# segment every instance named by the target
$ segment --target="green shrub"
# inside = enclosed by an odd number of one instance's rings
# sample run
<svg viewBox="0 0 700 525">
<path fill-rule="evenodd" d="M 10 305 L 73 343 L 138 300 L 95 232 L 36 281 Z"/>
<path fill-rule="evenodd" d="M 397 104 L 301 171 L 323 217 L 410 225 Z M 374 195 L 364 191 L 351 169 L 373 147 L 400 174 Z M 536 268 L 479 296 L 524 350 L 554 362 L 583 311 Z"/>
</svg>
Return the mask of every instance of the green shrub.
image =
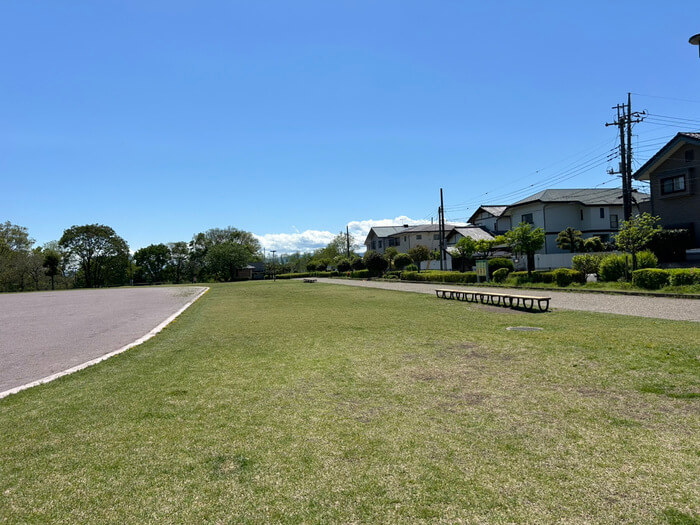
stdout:
<svg viewBox="0 0 700 525">
<path fill-rule="evenodd" d="M 402 280 L 415 281 L 417 281 L 420 274 L 415 270 L 407 270 L 409 269 L 402 271 L 401 278 Z M 410 266 L 414 266 L 415 268 L 415 265 L 408 265 Z"/>
<path fill-rule="evenodd" d="M 387 271 L 385 274 L 386 277 L 400 277 L 402 272 L 398 270 L 390 270 L 392 271 Z"/>
<path fill-rule="evenodd" d="M 669 284 L 672 286 L 682 286 L 700 284 L 700 269 L 696 268 L 690 268 L 688 269 L 677 269 L 669 270 Z"/>
<path fill-rule="evenodd" d="M 637 269 L 654 268 L 658 267 L 658 260 L 656 256 L 653 252 L 648 250 L 640 252 L 636 253 L 637 263 Z"/>
<path fill-rule="evenodd" d="M 602 258 L 600 264 L 598 273 L 600 280 L 608 282 L 613 281 L 618 281 L 625 278 L 628 264 L 626 255 L 611 254 Z"/>
<path fill-rule="evenodd" d="M 402 280 L 421 281 L 428 281 L 450 283 L 472 283 L 477 282 L 477 277 L 475 272 L 464 272 L 448 271 L 430 270 L 421 272 L 404 271 L 401 276 Z"/>
<path fill-rule="evenodd" d="M 576 255 L 572 258 L 572 265 L 573 269 L 583 273 L 584 274 L 593 274 L 598 275 L 600 264 L 603 257 L 599 254 L 582 254 Z"/>
<path fill-rule="evenodd" d="M 579 271 L 566 268 L 558 268 L 553 271 L 554 280 L 558 286 L 564 287 L 571 285 L 574 281 L 582 284 L 585 283 L 585 274 Z"/>
<path fill-rule="evenodd" d="M 552 271 L 536 270 L 538 271 L 533 271 L 529 282 L 538 283 L 554 283 L 554 275 Z"/>
<path fill-rule="evenodd" d="M 407 265 L 404 269 L 406 271 L 414 272 L 418 272 L 419 269 L 417 265 L 412 263 L 412 264 Z"/>
<path fill-rule="evenodd" d="M 508 268 L 499 268 L 493 272 L 493 276 L 492 277 L 495 283 L 501 283 L 505 282 L 506 278 L 507 278 L 510 271 Z"/>
<path fill-rule="evenodd" d="M 312 274 L 309 272 L 304 272 L 300 273 L 288 273 L 275 275 L 277 279 L 286 279 L 299 278 L 310 277 Z"/>
<path fill-rule="evenodd" d="M 364 270 L 355 270 L 349 273 L 351 278 L 360 279 L 365 279 L 369 277 L 370 277 L 370 271 L 366 269 L 362 269 Z"/>
<path fill-rule="evenodd" d="M 688 229 L 662 229 L 654 233 L 647 247 L 662 261 L 667 262 L 685 260 L 687 249 L 692 247 L 693 243 L 693 239 L 691 233 Z"/>
<path fill-rule="evenodd" d="M 513 262 L 510 258 L 500 257 L 488 259 L 488 267 L 489 275 L 492 276 L 495 271 L 502 268 L 507 268 L 511 273 L 514 269 L 514 265 Z"/>
<path fill-rule="evenodd" d="M 651 289 L 653 290 L 658 289 L 669 283 L 669 272 L 665 270 L 652 268 L 648 268 L 646 269 L 642 269 L 632 272 L 632 282 L 635 286 L 646 289 Z"/>
<path fill-rule="evenodd" d="M 598 236 L 594 236 L 584 240 L 583 247 L 585 252 L 598 252 L 603 251 L 604 245 L 601 240 Z M 592 271 L 587 273 L 593 273 Z"/>
<path fill-rule="evenodd" d="M 531 282 L 530 278 L 527 271 L 519 271 L 510 273 L 507 280 L 513 283 L 519 285 Z"/>
</svg>

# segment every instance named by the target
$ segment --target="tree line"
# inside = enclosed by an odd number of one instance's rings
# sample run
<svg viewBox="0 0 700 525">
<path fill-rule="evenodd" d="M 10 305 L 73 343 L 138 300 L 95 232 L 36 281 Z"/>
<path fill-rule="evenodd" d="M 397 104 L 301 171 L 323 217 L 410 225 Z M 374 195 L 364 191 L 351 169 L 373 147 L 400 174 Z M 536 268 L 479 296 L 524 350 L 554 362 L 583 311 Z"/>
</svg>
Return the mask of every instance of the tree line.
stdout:
<svg viewBox="0 0 700 525">
<path fill-rule="evenodd" d="M 237 279 L 239 271 L 252 262 L 262 260 L 261 246 L 252 233 L 232 227 L 211 229 L 194 235 L 192 240 L 150 245 L 131 253 L 127 242 L 109 226 L 98 224 L 73 226 L 65 230 L 60 239 L 37 247 L 27 228 L 9 222 L 0 223 L 0 291 L 6 292 L 78 287 L 89 288 L 143 283 L 148 284 L 165 282 L 230 281 Z"/>
</svg>

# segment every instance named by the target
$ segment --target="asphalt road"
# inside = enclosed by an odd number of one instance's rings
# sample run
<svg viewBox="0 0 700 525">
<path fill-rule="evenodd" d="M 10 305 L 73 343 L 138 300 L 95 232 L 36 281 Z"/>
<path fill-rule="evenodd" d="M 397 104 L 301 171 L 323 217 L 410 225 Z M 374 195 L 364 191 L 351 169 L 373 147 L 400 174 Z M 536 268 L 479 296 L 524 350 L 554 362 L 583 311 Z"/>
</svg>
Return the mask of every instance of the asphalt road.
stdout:
<svg viewBox="0 0 700 525">
<path fill-rule="evenodd" d="M 49 376 L 116 350 L 139 339 L 181 308 L 202 291 L 203 287 L 150 287 L 144 288 L 101 289 L 9 294 L 0 294 L 0 392 Z"/>
<path fill-rule="evenodd" d="M 490 288 L 496 292 L 546 296 L 551 297 L 550 308 L 600 312 L 654 318 L 700 322 L 700 300 L 694 299 L 687 299 L 613 294 L 561 292 L 546 290 L 503 289 L 505 288 Z M 367 287 L 421 293 L 435 294 L 435 288 L 460 288 L 469 289 L 469 287 L 457 285 L 451 283 L 441 284 L 415 283 L 380 281 L 369 281 L 319 278 L 318 281 L 332 284 Z M 471 288 L 479 290 L 488 290 L 488 287 Z"/>
</svg>

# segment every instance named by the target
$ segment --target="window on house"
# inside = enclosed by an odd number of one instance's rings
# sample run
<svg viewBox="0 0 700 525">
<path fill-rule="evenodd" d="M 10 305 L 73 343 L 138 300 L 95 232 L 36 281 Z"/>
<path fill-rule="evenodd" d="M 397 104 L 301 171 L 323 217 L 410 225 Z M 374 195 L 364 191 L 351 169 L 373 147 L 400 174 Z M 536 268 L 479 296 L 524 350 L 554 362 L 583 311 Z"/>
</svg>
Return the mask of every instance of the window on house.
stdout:
<svg viewBox="0 0 700 525">
<path fill-rule="evenodd" d="M 684 154 L 685 162 L 692 162 L 694 159 L 694 150 L 686 150 Z"/>
<path fill-rule="evenodd" d="M 422 236 L 423 235 L 420 234 L 416 235 L 416 239 L 419 240 L 423 239 L 422 238 Z"/>
<path fill-rule="evenodd" d="M 371 241 L 371 249 L 374 250 L 376 249 L 376 243 L 375 241 Z"/>
<path fill-rule="evenodd" d="M 407 236 L 403 236 L 405 237 L 403 238 L 405 243 L 407 240 Z"/>
<path fill-rule="evenodd" d="M 583 221 L 584 219 L 584 214 L 583 209 L 580 209 L 580 220 Z"/>
<path fill-rule="evenodd" d="M 439 234 L 434 234 L 433 237 L 434 240 L 439 240 L 440 236 Z"/>
<path fill-rule="evenodd" d="M 605 208 L 601 208 L 603 207 L 599 208 L 599 212 L 600 218 L 605 218 Z"/>
<path fill-rule="evenodd" d="M 661 191 L 662 195 L 686 191 L 685 181 L 685 175 L 678 175 L 680 176 L 668 177 L 661 180 Z"/>
<path fill-rule="evenodd" d="M 529 214 L 523 214 L 521 217 L 521 222 L 532 224 L 534 224 L 533 218 L 533 214 L 531 213 L 527 213 Z"/>
<path fill-rule="evenodd" d="M 382 240 L 378 241 L 378 248 L 382 248 L 382 241 L 380 241 Z"/>
<path fill-rule="evenodd" d="M 618 215 L 616 214 L 611 214 L 610 217 L 610 228 L 616 230 L 617 230 L 619 226 L 618 221 Z"/>
</svg>

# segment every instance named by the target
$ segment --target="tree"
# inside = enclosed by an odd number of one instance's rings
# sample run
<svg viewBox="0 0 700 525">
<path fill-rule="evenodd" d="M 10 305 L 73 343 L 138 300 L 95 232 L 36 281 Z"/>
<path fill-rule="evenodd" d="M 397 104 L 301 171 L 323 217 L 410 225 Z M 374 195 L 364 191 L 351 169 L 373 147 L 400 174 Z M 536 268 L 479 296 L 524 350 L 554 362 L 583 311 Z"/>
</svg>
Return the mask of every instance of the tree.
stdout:
<svg viewBox="0 0 700 525">
<path fill-rule="evenodd" d="M 412 260 L 418 267 L 420 270 L 420 264 L 421 262 L 429 260 L 430 256 L 430 251 L 426 246 L 422 245 L 417 245 L 409 250 L 408 253 Z"/>
<path fill-rule="evenodd" d="M 407 266 L 412 263 L 411 257 L 406 253 L 400 253 L 395 257 L 394 262 L 395 267 L 399 270 L 403 270 Z"/>
<path fill-rule="evenodd" d="M 647 213 L 643 213 L 623 222 L 619 232 L 615 239 L 617 246 L 624 251 L 632 255 L 632 262 L 633 270 L 637 270 L 637 253 L 645 248 L 656 233 L 662 229 L 658 224 L 660 218 Z"/>
<path fill-rule="evenodd" d="M 565 250 L 570 250 L 571 254 L 577 251 L 579 252 L 583 245 L 582 232 L 571 227 L 568 227 L 559 233 L 556 242 L 558 247 Z"/>
<path fill-rule="evenodd" d="M 61 262 L 61 254 L 57 250 L 45 249 L 43 253 L 43 263 L 42 265 L 45 269 L 45 273 L 51 280 L 51 289 L 55 291 L 55 276 L 59 274 Z"/>
<path fill-rule="evenodd" d="M 397 248 L 393 246 L 391 246 L 386 248 L 384 255 L 385 259 L 389 262 L 389 269 L 393 268 L 392 267 L 392 263 L 395 258 L 398 254 L 399 253 Z"/>
<path fill-rule="evenodd" d="M 251 256 L 258 254 L 261 250 L 260 243 L 252 233 L 229 226 L 225 228 L 215 228 L 208 230 L 202 234 L 197 234 L 203 236 L 199 241 L 208 248 L 212 246 L 229 242 L 243 246 L 247 249 Z"/>
<path fill-rule="evenodd" d="M 350 260 L 351 264 L 353 270 L 360 270 L 365 269 L 364 259 L 356 255 L 352 255 Z"/>
<path fill-rule="evenodd" d="M 207 267 L 211 275 L 221 280 L 227 281 L 231 281 L 235 279 L 237 275 L 237 271 L 244 267 L 249 262 L 251 255 L 249 249 L 245 245 L 234 242 L 225 242 L 213 246 L 207 251 L 206 260 Z"/>
<path fill-rule="evenodd" d="M 583 247 L 585 252 L 602 252 L 604 249 L 604 245 L 599 236 L 594 236 L 584 240 Z"/>
<path fill-rule="evenodd" d="M 168 247 L 170 251 L 170 256 L 169 267 L 172 273 L 172 276 L 175 283 L 180 283 L 181 281 L 187 265 L 189 256 L 189 248 L 187 243 L 183 241 L 177 241 L 179 242 L 169 243 Z"/>
<path fill-rule="evenodd" d="M 543 247 L 545 242 L 545 231 L 541 228 L 533 228 L 531 224 L 522 222 L 516 227 L 507 232 L 504 237 L 507 243 L 515 253 L 523 254 L 527 256 L 527 265 L 528 275 L 530 275 L 534 266 L 534 256 L 535 252 Z"/>
<path fill-rule="evenodd" d="M 387 260 L 374 250 L 368 250 L 363 257 L 365 266 L 369 271 L 371 275 L 377 276 L 382 274 L 387 268 L 389 264 Z"/>
<path fill-rule="evenodd" d="M 346 272 L 350 270 L 352 268 L 350 260 L 348 258 L 342 257 L 337 261 L 336 266 L 339 272 Z"/>
<path fill-rule="evenodd" d="M 43 262 L 44 260 L 41 247 L 36 247 L 28 253 L 25 259 L 25 270 L 34 283 L 34 289 L 39 290 L 41 285 L 41 281 L 44 274 Z"/>
<path fill-rule="evenodd" d="M 459 259 L 467 259 L 471 258 L 476 251 L 476 242 L 472 237 L 466 236 L 459 239 L 455 246 Z"/>
<path fill-rule="evenodd" d="M 85 286 L 89 288 L 102 285 L 108 282 L 115 284 L 123 284 L 122 279 L 126 279 L 126 273 L 128 265 L 128 246 L 125 240 L 118 236 L 111 227 L 97 224 L 91 224 L 82 226 L 74 226 L 64 231 L 59 244 L 76 262 L 84 280 Z"/>
<path fill-rule="evenodd" d="M 134 260 L 138 266 L 140 266 L 149 283 L 160 282 L 164 281 L 164 271 L 171 258 L 171 253 L 169 247 L 163 244 L 153 244 L 138 250 L 134 253 Z"/>
<path fill-rule="evenodd" d="M 4 286 L 5 290 L 11 291 L 15 289 L 24 290 L 24 281 L 29 266 L 30 250 L 35 240 L 29 238 L 27 227 L 17 226 L 8 221 L 4 223 L 0 223 L 0 281 Z"/>
</svg>

